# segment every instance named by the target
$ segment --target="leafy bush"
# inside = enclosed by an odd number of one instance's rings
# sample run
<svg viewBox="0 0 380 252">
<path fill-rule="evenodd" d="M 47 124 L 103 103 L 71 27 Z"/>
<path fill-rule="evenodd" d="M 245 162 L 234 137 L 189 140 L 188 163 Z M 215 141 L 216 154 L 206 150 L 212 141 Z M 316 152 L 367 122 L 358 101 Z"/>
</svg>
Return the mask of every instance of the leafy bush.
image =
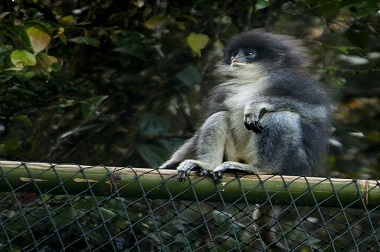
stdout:
<svg viewBox="0 0 380 252">
<path fill-rule="evenodd" d="M 69 1 L 59 2 L 8 0 L 0 8 L 0 134 L 0 156 L 4 159 L 115 165 L 157 166 L 169 157 L 171 151 L 196 130 L 202 99 L 218 80 L 212 69 L 223 55 L 223 46 L 228 38 L 240 31 L 254 27 L 264 27 L 275 32 L 290 34 L 303 39 L 315 57 L 316 66 L 313 70 L 329 88 L 337 108 L 333 121 L 336 130 L 330 160 L 331 169 L 339 171 L 339 176 L 374 177 L 379 166 L 379 123 L 378 74 L 380 58 L 378 43 L 378 5 L 370 1 L 288 1 L 284 2 L 260 0 L 253 4 L 249 1 L 221 1 L 217 2 L 187 1 L 162 1 L 152 3 L 148 1 Z"/>
</svg>

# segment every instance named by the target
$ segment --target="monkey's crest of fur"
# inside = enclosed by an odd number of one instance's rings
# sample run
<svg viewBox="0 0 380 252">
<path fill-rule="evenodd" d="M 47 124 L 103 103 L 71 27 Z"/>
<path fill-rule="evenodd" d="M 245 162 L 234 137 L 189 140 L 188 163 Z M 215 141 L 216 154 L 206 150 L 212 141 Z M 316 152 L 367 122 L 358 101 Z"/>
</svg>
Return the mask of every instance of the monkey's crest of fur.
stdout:
<svg viewBox="0 0 380 252">
<path fill-rule="evenodd" d="M 234 51 L 240 48 L 250 48 L 254 49 L 258 52 L 257 61 L 263 65 L 268 64 L 266 67 L 274 68 L 279 67 L 284 68 L 284 66 L 290 68 L 297 68 L 303 70 L 310 65 L 310 61 L 305 49 L 300 41 L 290 36 L 270 33 L 266 32 L 262 29 L 255 29 L 239 34 L 231 39 L 226 48 L 226 54 L 223 63 L 226 64 L 230 64 L 231 57 Z M 274 59 L 280 64 L 273 64 Z"/>
</svg>

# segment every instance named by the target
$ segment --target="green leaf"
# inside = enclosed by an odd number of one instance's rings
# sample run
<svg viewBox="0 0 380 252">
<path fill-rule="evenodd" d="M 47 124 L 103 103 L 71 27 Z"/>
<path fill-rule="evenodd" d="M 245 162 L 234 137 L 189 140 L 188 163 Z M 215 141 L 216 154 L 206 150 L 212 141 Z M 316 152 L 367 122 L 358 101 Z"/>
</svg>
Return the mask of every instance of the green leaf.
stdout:
<svg viewBox="0 0 380 252">
<path fill-rule="evenodd" d="M 47 48 L 51 40 L 51 36 L 42 30 L 35 27 L 30 27 L 26 29 L 26 32 L 29 37 L 33 51 L 36 53 L 38 53 Z"/>
<path fill-rule="evenodd" d="M 62 60 L 52 56 L 50 56 L 44 53 L 39 53 L 36 57 L 38 64 L 36 68 L 36 73 L 37 73 L 41 76 L 47 76 L 49 79 L 51 71 L 52 72 L 58 72 L 61 68 L 63 64 L 63 62 Z"/>
<path fill-rule="evenodd" d="M 69 41 L 74 43 L 81 44 L 90 45 L 99 48 L 100 46 L 100 41 L 98 39 L 89 37 L 77 37 L 69 39 Z"/>
<path fill-rule="evenodd" d="M 64 16 L 58 20 L 59 25 L 66 26 L 76 24 L 76 20 L 74 16 L 72 15 L 66 15 L 68 16 Z"/>
<path fill-rule="evenodd" d="M 13 46 L 9 45 L 0 45 L 0 54 L 4 53 L 5 52 L 9 51 L 13 49 Z"/>
<path fill-rule="evenodd" d="M 98 108 L 101 103 L 109 97 L 106 95 L 102 96 L 96 96 L 86 100 L 83 105 L 81 110 L 83 116 L 86 121 L 89 120 L 94 113 Z"/>
<path fill-rule="evenodd" d="M 4 147 L 3 147 L 5 152 L 7 153 L 9 152 L 13 152 L 19 149 L 20 145 L 20 142 L 14 138 L 12 138 L 8 139 L 5 143 Z"/>
<path fill-rule="evenodd" d="M 169 130 L 169 122 L 164 118 L 156 115 L 145 113 L 142 117 L 140 124 L 140 129 L 144 135 L 153 135 L 167 133 Z"/>
<path fill-rule="evenodd" d="M 24 124 L 24 125 L 28 126 L 32 126 L 32 121 L 30 119 L 27 115 L 16 115 L 12 117 L 12 121 L 13 121 Z"/>
<path fill-rule="evenodd" d="M 180 138 L 173 138 L 167 139 L 161 138 L 163 139 L 158 139 L 159 144 L 166 150 L 171 153 L 175 150 L 179 148 L 184 143 L 184 139 Z"/>
<path fill-rule="evenodd" d="M 209 41 L 209 37 L 207 35 L 203 34 L 201 34 L 191 33 L 187 38 L 187 43 L 190 48 L 195 56 L 201 56 L 201 50 L 205 48 L 207 45 Z"/>
<path fill-rule="evenodd" d="M 339 4 L 339 8 L 341 9 L 351 7 L 355 7 L 356 11 L 352 12 L 351 12 L 354 17 L 359 18 L 363 18 L 369 15 L 376 14 L 380 9 L 379 4 L 378 6 L 378 1 L 373 1 L 353 0 L 341 0 Z"/>
<path fill-rule="evenodd" d="M 169 156 L 168 152 L 162 148 L 158 146 L 150 144 L 142 144 L 144 145 L 140 145 L 137 147 L 137 151 L 139 154 L 150 167 L 159 167 L 160 165 L 166 161 Z"/>
<path fill-rule="evenodd" d="M 188 66 L 175 76 L 182 82 L 186 85 L 186 86 L 191 87 L 201 82 L 201 75 L 197 69 L 193 66 Z"/>
<path fill-rule="evenodd" d="M 270 7 L 272 4 L 273 6 L 274 1 L 270 0 L 258 0 L 255 6 L 255 10 L 257 11 Z"/>
<path fill-rule="evenodd" d="M 370 42 L 371 37 L 371 33 L 366 26 L 366 25 L 358 23 L 355 23 L 349 27 L 346 32 L 345 35 L 353 45 L 363 48 L 367 47 L 369 42 Z"/>
<path fill-rule="evenodd" d="M 17 67 L 21 69 L 22 69 L 26 66 L 34 66 L 36 63 L 36 59 L 35 55 L 27 51 L 23 50 L 16 50 L 12 52 L 11 57 L 11 62 Z"/>
<path fill-rule="evenodd" d="M 155 16 L 151 18 L 145 22 L 145 26 L 150 29 L 155 29 L 161 26 L 162 25 L 167 22 L 167 18 L 162 16 Z"/>
</svg>

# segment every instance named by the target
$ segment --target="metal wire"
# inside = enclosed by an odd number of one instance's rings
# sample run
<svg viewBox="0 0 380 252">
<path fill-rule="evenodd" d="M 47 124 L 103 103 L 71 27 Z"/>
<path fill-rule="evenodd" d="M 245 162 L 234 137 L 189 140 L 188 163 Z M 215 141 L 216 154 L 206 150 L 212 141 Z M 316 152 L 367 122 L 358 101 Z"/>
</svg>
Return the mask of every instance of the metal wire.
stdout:
<svg viewBox="0 0 380 252">
<path fill-rule="evenodd" d="M 200 251 L 380 251 L 380 207 L 369 203 L 368 192 L 378 192 L 380 183 L 376 182 L 364 192 L 356 180 L 346 181 L 343 187 L 338 185 L 335 180 L 324 178 L 315 183 L 313 178 L 295 177 L 289 180 L 283 176 L 273 185 L 274 176 L 258 177 L 260 182 L 248 187 L 244 183 L 248 175 L 241 175 L 233 177 L 210 193 L 209 188 L 199 188 L 200 185 L 212 185 L 209 178 L 198 178 L 187 181 L 184 185 L 176 180 L 175 175 L 168 176 L 159 170 L 147 169 L 143 172 L 128 168 L 111 169 L 106 167 L 100 167 L 93 176 L 86 171 L 91 167 L 78 166 L 65 175 L 53 164 L 43 166 L 36 172 L 34 164 L 20 163 L 12 168 L 0 163 L 0 251 Z M 235 198 L 226 194 L 230 185 L 237 185 L 240 191 Z M 344 199 L 348 188 L 359 191 L 357 198 Z M 319 188 L 327 183 L 333 191 L 326 190 L 326 196 L 321 198 Z M 128 170 L 134 177 L 130 181 L 123 183 L 123 173 Z M 300 182 L 304 183 L 304 192 L 295 192 L 293 186 Z M 185 188 L 179 193 L 175 193 L 172 189 L 171 183 L 178 183 L 178 187 Z M 79 183 L 77 189 L 70 184 L 74 180 Z M 339 202 L 333 207 L 325 207 L 333 201 Z M 289 195 L 287 205 L 282 199 L 285 195 Z M 254 204 L 255 194 L 260 204 Z M 157 192 L 164 192 L 165 197 L 161 197 Z M 141 191 L 140 196 L 136 197 L 136 191 Z M 99 184 L 104 186 L 104 191 L 100 190 Z M 50 173 L 55 180 L 49 179 Z M 148 184 L 154 179 L 153 186 Z"/>
</svg>

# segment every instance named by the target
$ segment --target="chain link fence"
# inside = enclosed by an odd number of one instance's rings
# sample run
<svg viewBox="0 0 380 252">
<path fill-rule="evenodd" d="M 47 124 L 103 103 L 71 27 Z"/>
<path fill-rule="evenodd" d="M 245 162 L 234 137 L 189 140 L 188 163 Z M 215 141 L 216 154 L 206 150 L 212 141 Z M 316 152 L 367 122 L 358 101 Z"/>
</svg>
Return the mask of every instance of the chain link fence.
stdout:
<svg viewBox="0 0 380 252">
<path fill-rule="evenodd" d="M 189 180 L 183 183 L 178 182 L 174 171 L 112 167 L 44 164 L 0 161 L 0 251 L 222 251 L 380 251 L 380 186 L 378 181 L 278 176 L 263 176 L 236 174 L 227 174 L 218 185 L 209 178 L 199 177 L 192 173 Z"/>
</svg>

